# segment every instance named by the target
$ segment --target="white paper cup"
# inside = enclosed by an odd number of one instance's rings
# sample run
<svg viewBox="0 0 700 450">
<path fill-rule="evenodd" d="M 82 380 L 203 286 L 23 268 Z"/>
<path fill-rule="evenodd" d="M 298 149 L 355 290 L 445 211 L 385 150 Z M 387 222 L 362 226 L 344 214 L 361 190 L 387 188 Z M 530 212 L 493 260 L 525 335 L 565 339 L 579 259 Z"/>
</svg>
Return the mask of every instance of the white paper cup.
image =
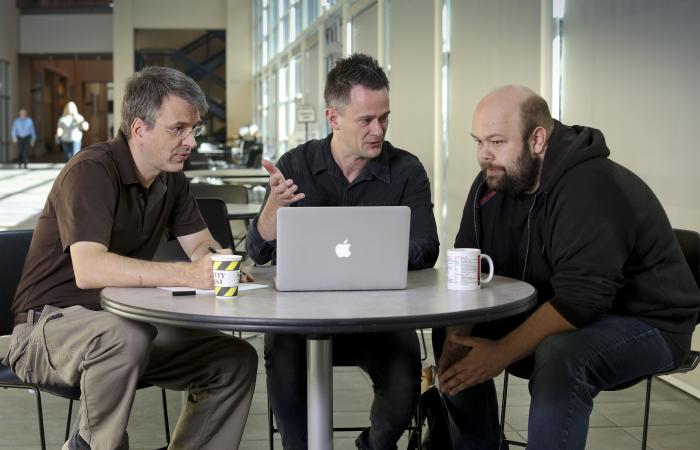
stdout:
<svg viewBox="0 0 700 450">
<path fill-rule="evenodd" d="M 494 267 L 491 258 L 487 255 L 481 253 L 480 249 L 470 248 L 463 248 L 459 249 L 451 249 L 447 251 L 448 285 L 448 290 L 475 290 L 480 289 L 482 283 L 487 283 L 492 280 Z M 481 280 L 481 258 L 489 260 L 489 275 L 485 280 Z"/>
<path fill-rule="evenodd" d="M 240 266 L 242 257 L 239 255 L 217 254 L 211 254 L 215 291 L 216 297 L 222 299 L 229 299 L 237 296 L 240 276 Z"/>
</svg>

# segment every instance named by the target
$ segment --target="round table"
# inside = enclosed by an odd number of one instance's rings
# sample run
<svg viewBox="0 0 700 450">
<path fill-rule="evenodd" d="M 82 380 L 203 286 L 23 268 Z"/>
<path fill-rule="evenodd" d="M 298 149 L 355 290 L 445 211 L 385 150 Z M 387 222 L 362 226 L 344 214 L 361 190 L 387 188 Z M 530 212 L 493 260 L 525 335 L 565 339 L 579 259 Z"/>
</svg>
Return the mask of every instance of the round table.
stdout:
<svg viewBox="0 0 700 450">
<path fill-rule="evenodd" d="M 291 333 L 307 335 L 308 383 L 307 397 L 309 450 L 329 450 L 333 449 L 332 434 L 332 335 L 342 333 L 361 333 L 446 326 L 466 323 L 487 321 L 514 315 L 527 311 L 536 305 L 536 293 L 534 287 L 524 282 L 498 276 L 478 291 L 453 291 L 447 289 L 446 271 L 431 269 L 409 272 L 406 290 L 365 291 L 281 292 L 274 289 L 274 268 L 255 267 L 252 271 L 258 283 L 267 284 L 267 288 L 241 292 L 238 298 L 230 300 L 217 300 L 213 294 L 192 296 L 172 296 L 171 292 L 155 288 L 105 288 L 101 294 L 101 306 L 106 310 L 129 319 L 153 323 L 193 328 Z"/>
</svg>

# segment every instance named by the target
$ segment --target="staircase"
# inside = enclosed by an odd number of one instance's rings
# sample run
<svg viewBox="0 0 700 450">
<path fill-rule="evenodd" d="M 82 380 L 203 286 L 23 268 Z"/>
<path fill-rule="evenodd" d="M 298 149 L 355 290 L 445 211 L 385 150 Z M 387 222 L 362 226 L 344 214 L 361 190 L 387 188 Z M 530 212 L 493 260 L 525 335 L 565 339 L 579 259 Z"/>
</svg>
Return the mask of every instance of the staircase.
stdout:
<svg viewBox="0 0 700 450">
<path fill-rule="evenodd" d="M 135 52 L 135 67 L 137 71 L 147 66 L 159 65 L 175 68 L 188 75 L 198 83 L 204 92 L 209 108 L 209 113 L 202 119 L 207 126 L 207 141 L 226 142 L 226 109 L 225 100 L 226 96 L 225 67 L 225 30 L 208 30 L 198 37 L 179 48 L 160 48 L 140 49 Z"/>
</svg>

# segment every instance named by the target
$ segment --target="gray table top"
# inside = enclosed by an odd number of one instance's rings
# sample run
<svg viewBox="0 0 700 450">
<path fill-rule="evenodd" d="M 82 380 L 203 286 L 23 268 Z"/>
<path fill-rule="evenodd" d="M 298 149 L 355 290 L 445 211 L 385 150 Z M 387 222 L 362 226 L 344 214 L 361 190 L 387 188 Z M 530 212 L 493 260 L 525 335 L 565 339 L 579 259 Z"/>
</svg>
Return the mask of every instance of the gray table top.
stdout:
<svg viewBox="0 0 700 450">
<path fill-rule="evenodd" d="M 217 300 L 214 295 L 172 296 L 170 292 L 155 288 L 105 288 L 101 293 L 101 302 L 104 309 L 129 319 L 184 327 L 229 330 L 285 332 L 315 335 L 425 328 L 491 320 L 514 315 L 531 309 L 536 303 L 535 289 L 527 283 L 503 277 L 494 277 L 493 281 L 477 291 L 455 291 L 447 290 L 446 270 L 429 269 L 409 272 L 407 289 L 403 290 L 363 291 L 281 292 L 274 288 L 274 268 L 251 268 L 257 279 L 257 283 L 268 284 L 267 288 L 241 292 L 238 298 L 231 300 Z"/>
<path fill-rule="evenodd" d="M 201 170 L 197 169 L 184 171 L 187 178 L 194 178 L 196 177 L 207 178 L 269 178 L 269 175 L 267 171 L 263 169 L 253 168 L 235 168 L 233 169 L 227 168 L 221 169 L 205 169 Z"/>
</svg>

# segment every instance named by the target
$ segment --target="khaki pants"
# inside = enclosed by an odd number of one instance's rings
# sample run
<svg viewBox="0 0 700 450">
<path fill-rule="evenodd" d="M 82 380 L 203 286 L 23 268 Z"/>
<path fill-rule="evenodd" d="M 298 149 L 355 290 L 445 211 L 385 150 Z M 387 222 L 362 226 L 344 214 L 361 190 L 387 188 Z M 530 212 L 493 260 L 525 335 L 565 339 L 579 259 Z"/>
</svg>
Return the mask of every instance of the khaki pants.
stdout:
<svg viewBox="0 0 700 450">
<path fill-rule="evenodd" d="M 128 448 L 126 429 L 138 379 L 142 379 L 162 388 L 189 391 L 186 405 L 179 419 L 169 449 L 237 449 L 240 442 L 252 399 L 257 369 L 257 353 L 247 342 L 214 331 L 192 330 L 130 321 L 104 311 L 91 311 L 78 305 L 44 314 L 35 325 L 19 324 L 13 329 L 8 362 L 18 377 L 27 382 L 54 385 L 80 385 L 82 394 L 80 412 L 80 436 L 95 450 Z"/>
</svg>

